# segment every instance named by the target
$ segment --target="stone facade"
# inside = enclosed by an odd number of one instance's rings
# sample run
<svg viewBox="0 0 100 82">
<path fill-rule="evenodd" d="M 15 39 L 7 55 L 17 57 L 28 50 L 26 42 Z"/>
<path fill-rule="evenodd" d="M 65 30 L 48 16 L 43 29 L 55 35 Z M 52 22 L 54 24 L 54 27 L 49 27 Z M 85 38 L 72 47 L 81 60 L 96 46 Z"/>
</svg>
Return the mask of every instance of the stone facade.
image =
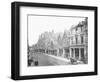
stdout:
<svg viewBox="0 0 100 82">
<path fill-rule="evenodd" d="M 85 61 L 87 63 L 86 61 L 88 61 L 87 58 L 88 60 L 87 54 L 88 56 L 88 30 L 87 19 L 85 19 L 85 20 L 79 23 L 78 25 L 71 27 L 70 32 L 70 58 L 71 58 L 81 61 Z"/>
</svg>

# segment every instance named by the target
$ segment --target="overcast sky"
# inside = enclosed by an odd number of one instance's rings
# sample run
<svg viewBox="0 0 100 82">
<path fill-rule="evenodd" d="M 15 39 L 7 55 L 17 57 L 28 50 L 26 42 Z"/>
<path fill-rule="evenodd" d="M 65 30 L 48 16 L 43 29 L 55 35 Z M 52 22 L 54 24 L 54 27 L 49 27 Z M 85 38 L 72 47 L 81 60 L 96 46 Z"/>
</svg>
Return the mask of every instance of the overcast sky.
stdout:
<svg viewBox="0 0 100 82">
<path fill-rule="evenodd" d="M 84 18 L 74 17 L 61 17 L 47 16 L 38 16 L 30 15 L 32 16 L 28 16 L 28 38 L 29 44 L 30 46 L 36 43 L 37 43 L 39 36 L 39 34 L 40 36 L 42 32 L 43 33 L 47 31 L 49 32 L 53 30 L 54 30 L 55 34 L 57 32 L 64 32 L 64 30 L 69 30 L 72 25 L 76 25 L 77 24 L 81 21 L 85 19 Z"/>
</svg>

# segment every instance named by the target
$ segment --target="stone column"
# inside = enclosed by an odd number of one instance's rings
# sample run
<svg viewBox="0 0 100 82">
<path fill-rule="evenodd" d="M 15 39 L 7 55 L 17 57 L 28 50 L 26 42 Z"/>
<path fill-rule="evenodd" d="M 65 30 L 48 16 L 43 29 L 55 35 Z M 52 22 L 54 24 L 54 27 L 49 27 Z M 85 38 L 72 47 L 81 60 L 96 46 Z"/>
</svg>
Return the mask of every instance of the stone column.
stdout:
<svg viewBox="0 0 100 82">
<path fill-rule="evenodd" d="M 86 48 L 85 46 L 84 51 L 84 56 L 86 59 L 86 52 L 87 54 Z"/>
<path fill-rule="evenodd" d="M 65 51 L 63 47 L 63 55 L 61 56 L 65 57 Z"/>
<path fill-rule="evenodd" d="M 59 49 L 57 49 L 57 56 L 59 56 Z"/>
<path fill-rule="evenodd" d="M 79 60 L 81 60 L 81 48 L 79 48 Z"/>
<path fill-rule="evenodd" d="M 72 51 L 70 47 L 70 58 L 72 58 Z"/>
</svg>

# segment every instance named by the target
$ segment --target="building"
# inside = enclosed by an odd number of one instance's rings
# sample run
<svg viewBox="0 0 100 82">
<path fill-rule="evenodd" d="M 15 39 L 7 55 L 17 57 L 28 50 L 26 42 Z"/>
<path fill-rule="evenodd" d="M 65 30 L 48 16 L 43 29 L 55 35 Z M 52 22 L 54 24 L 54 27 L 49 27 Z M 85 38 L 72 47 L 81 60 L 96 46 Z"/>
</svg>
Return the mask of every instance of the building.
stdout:
<svg viewBox="0 0 100 82">
<path fill-rule="evenodd" d="M 84 61 L 84 63 L 87 63 L 88 59 L 87 55 L 88 57 L 88 31 L 87 18 L 86 19 L 75 26 L 71 27 L 70 32 L 70 58 L 72 58 L 80 61 Z"/>
</svg>

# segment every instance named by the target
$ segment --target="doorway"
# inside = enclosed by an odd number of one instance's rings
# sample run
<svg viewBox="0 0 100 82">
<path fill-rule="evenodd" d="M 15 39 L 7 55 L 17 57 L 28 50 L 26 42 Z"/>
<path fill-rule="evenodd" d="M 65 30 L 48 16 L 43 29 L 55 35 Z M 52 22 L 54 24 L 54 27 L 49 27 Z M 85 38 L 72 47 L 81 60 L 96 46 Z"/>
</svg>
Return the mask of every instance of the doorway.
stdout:
<svg viewBox="0 0 100 82">
<path fill-rule="evenodd" d="M 85 56 L 84 55 L 84 48 L 81 48 L 81 60 L 84 60 Z"/>
<path fill-rule="evenodd" d="M 75 59 L 77 59 L 78 61 L 79 57 L 79 48 L 75 48 Z"/>
</svg>

